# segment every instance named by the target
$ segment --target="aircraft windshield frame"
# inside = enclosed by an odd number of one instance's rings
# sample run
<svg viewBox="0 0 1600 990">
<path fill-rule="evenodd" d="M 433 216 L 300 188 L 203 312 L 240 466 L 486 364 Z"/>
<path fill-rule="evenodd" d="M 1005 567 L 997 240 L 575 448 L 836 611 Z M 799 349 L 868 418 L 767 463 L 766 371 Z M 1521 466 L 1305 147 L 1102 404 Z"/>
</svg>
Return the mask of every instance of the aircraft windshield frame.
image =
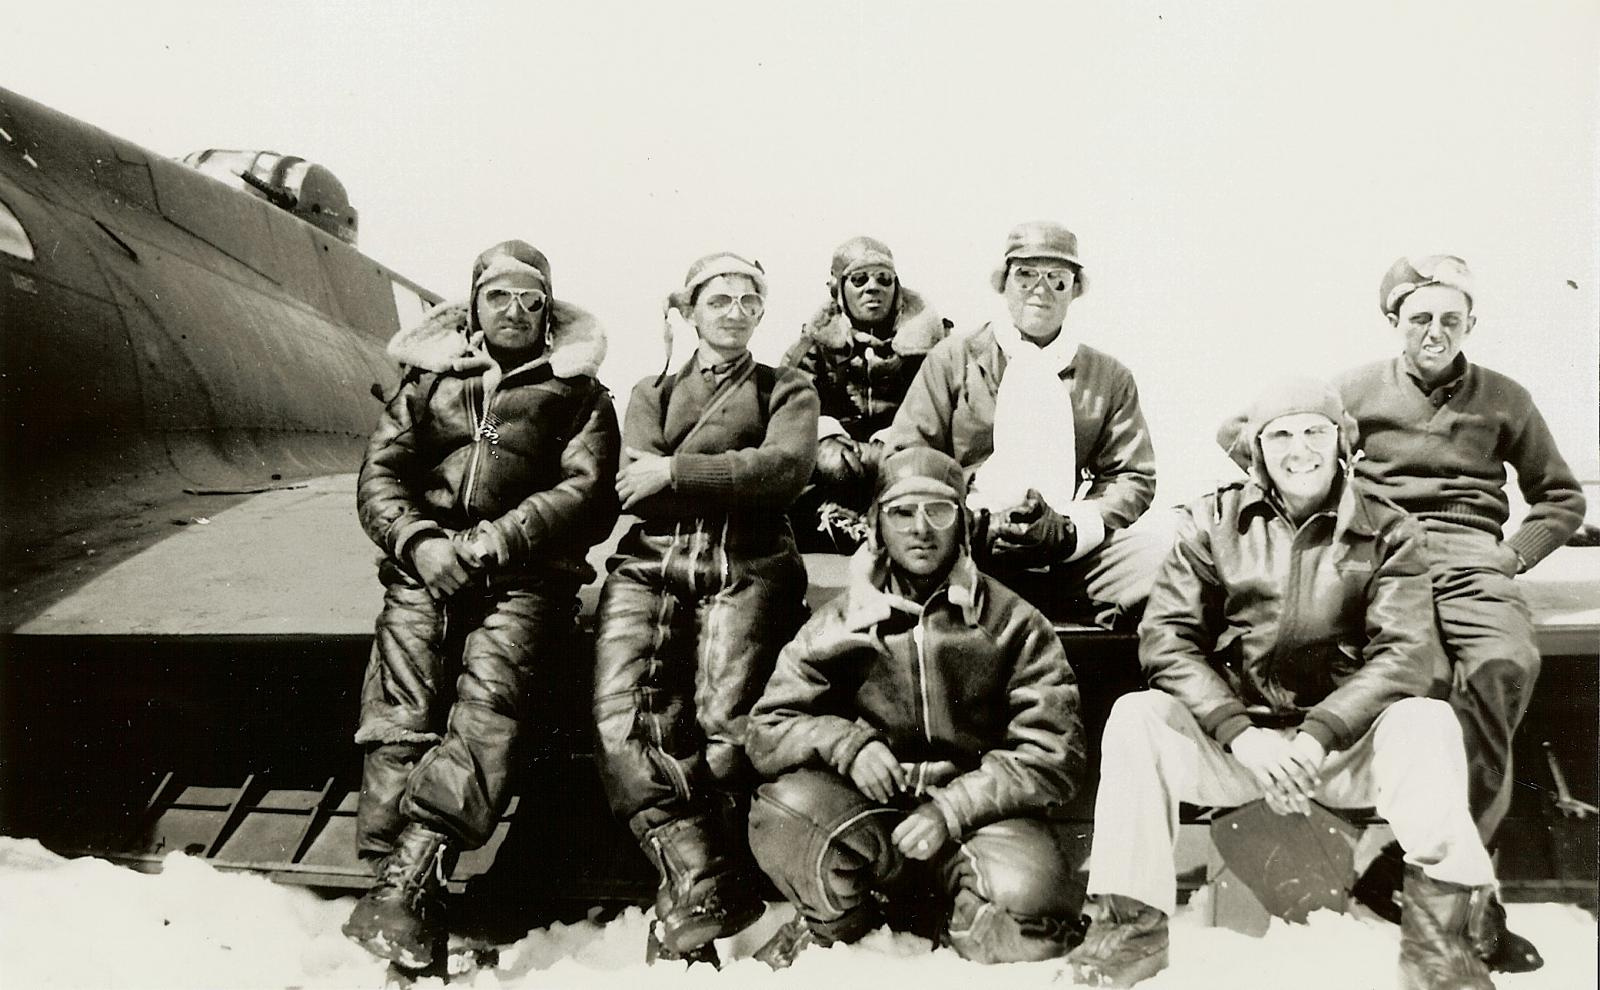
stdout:
<svg viewBox="0 0 1600 990">
<path fill-rule="evenodd" d="M 32 261 L 36 258 L 34 246 L 20 220 L 4 201 L 0 199 L 0 251 L 23 260 Z"/>
</svg>

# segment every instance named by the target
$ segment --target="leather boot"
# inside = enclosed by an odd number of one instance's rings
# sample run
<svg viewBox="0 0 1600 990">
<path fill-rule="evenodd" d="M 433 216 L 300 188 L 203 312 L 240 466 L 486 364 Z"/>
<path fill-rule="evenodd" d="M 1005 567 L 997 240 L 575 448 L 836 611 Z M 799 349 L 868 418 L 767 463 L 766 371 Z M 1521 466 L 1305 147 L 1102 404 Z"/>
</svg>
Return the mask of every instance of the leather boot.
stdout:
<svg viewBox="0 0 1600 990">
<path fill-rule="evenodd" d="M 1478 956 L 1492 972 L 1518 973 L 1534 971 L 1542 967 L 1544 962 L 1536 947 L 1527 939 L 1506 927 L 1506 911 L 1498 897 L 1493 895 L 1487 899 L 1483 910 L 1475 911 L 1469 922 L 1469 935 Z"/>
<path fill-rule="evenodd" d="M 774 971 L 789 968 L 801 952 L 814 943 L 826 945 L 831 942 L 820 940 L 803 917 L 797 916 L 782 926 L 753 954 L 753 958 L 765 963 Z"/>
<path fill-rule="evenodd" d="M 1468 923 L 1477 897 L 1479 910 L 1492 890 L 1457 885 L 1429 877 L 1415 866 L 1407 865 L 1402 890 L 1401 944 L 1400 961 L 1401 983 L 1404 990 L 1494 990 L 1489 973 L 1468 936 Z"/>
<path fill-rule="evenodd" d="M 1492 972 L 1520 973 L 1538 970 L 1545 961 L 1530 940 L 1506 928 L 1506 912 L 1497 895 L 1488 899 L 1482 911 L 1475 912 L 1470 922 L 1469 935 L 1478 956 Z M 1400 920 L 1399 894 L 1405 870 L 1402 851 L 1398 843 L 1389 843 L 1358 880 L 1350 892 L 1354 898 L 1385 919 L 1398 924 Z"/>
<path fill-rule="evenodd" d="M 443 902 L 446 879 L 454 858 L 445 835 L 412 822 L 401 833 L 392 852 L 379 863 L 376 882 L 359 901 L 342 930 L 345 935 L 379 957 L 390 960 L 403 969 L 424 970 L 433 960 L 437 944 L 444 939 Z"/>
<path fill-rule="evenodd" d="M 1102 910 L 1092 922 L 1082 942 L 1066 956 L 1075 981 L 1085 986 L 1122 988 L 1131 987 L 1167 968 L 1169 942 L 1167 916 L 1159 910 L 1133 898 L 1113 894 L 1097 897 Z"/>
<path fill-rule="evenodd" d="M 755 878 L 737 867 L 737 858 L 728 855 L 725 848 L 736 841 L 725 836 L 710 815 L 698 815 L 651 829 L 646 835 L 646 847 L 662 878 L 655 903 L 660 924 L 658 936 L 664 953 L 657 958 L 686 957 L 717 938 L 725 938 L 743 930 L 760 918 L 766 907 L 758 897 Z"/>
</svg>

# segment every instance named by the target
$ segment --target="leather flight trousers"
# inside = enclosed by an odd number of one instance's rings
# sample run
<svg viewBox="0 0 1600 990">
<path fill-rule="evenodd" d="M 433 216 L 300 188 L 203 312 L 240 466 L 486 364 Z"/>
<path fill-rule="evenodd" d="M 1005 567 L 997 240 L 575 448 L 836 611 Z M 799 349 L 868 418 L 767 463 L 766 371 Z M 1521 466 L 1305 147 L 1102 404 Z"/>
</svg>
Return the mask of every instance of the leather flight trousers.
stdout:
<svg viewBox="0 0 1600 990">
<path fill-rule="evenodd" d="M 1076 939 L 1083 896 L 1067 851 L 1067 825 L 1026 817 L 993 822 L 949 843 L 928 861 L 907 860 L 895 847 L 890 834 L 917 802 L 884 806 L 862 795 L 850 782 L 830 771 L 806 769 L 790 773 L 759 787 L 750 810 L 750 843 L 758 863 L 788 900 L 792 901 L 820 944 L 855 941 L 884 921 L 880 898 L 892 904 L 932 896 L 942 902 L 945 925 L 940 938 L 964 958 L 987 963 L 1042 960 L 1064 955 Z"/>
<path fill-rule="evenodd" d="M 443 602 L 435 600 L 418 581 L 386 560 L 380 569 L 386 593 L 362 690 L 361 717 L 355 740 L 366 748 L 357 817 L 358 847 L 363 857 L 385 857 L 407 824 L 413 822 L 448 836 L 457 849 L 474 849 L 488 840 L 509 800 L 515 745 L 528 720 L 532 694 L 551 657 L 569 642 L 576 618 L 576 582 L 568 577 L 520 578 L 515 586 L 494 588 L 475 582 Z"/>
</svg>

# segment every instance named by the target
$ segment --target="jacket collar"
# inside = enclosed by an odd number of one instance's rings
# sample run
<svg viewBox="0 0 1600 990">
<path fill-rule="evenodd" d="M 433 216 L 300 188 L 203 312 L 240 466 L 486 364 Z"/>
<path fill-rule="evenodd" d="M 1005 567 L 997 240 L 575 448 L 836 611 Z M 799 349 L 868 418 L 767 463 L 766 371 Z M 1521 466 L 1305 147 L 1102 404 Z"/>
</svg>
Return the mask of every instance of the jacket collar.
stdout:
<svg viewBox="0 0 1600 990">
<path fill-rule="evenodd" d="M 398 363 L 434 372 L 469 372 L 483 370 L 492 364 L 478 340 L 469 340 L 467 333 L 468 315 L 466 300 L 439 304 L 419 324 L 401 330 L 388 342 L 387 353 Z M 548 362 L 553 376 L 561 378 L 596 375 L 606 352 L 606 335 L 603 327 L 593 315 L 572 303 L 556 300 L 551 303 L 551 342 L 546 354 L 522 367 Z"/>
<path fill-rule="evenodd" d="M 926 603 L 920 606 L 892 591 L 887 554 L 869 544 L 861 546 L 851 559 L 843 618 L 846 631 L 857 632 L 864 631 L 888 619 L 897 611 L 919 616 L 943 597 L 959 612 L 965 625 L 978 625 L 981 607 L 979 573 L 970 555 L 963 549 L 951 567 L 944 584 L 933 592 Z"/>
<path fill-rule="evenodd" d="M 1336 504 L 1333 508 L 1320 511 L 1307 520 L 1328 517 L 1332 518 L 1334 526 L 1333 536 L 1336 541 L 1346 532 L 1365 537 L 1375 536 L 1378 531 L 1372 512 L 1370 501 L 1354 473 L 1353 463 L 1346 467 L 1339 479 L 1341 490 Z M 1281 516 L 1287 521 L 1287 514 L 1283 511 L 1274 495 L 1253 478 L 1243 484 L 1243 497 L 1238 516 L 1238 528 L 1241 533 L 1247 528 L 1250 516 L 1262 513 Z"/>
<path fill-rule="evenodd" d="M 894 353 L 901 356 L 912 356 L 925 354 L 944 337 L 943 319 L 918 292 L 900 285 L 890 346 Z M 802 331 L 822 346 L 835 350 L 849 349 L 854 343 L 855 328 L 837 301 L 830 301 L 818 309 Z"/>
</svg>

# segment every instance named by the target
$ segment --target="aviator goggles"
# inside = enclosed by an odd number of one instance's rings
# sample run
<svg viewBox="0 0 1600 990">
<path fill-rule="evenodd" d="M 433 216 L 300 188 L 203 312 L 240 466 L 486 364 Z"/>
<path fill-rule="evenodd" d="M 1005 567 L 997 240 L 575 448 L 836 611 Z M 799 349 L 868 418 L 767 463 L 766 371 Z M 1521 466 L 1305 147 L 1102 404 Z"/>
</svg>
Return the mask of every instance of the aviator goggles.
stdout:
<svg viewBox="0 0 1600 990">
<path fill-rule="evenodd" d="M 514 300 L 526 312 L 531 314 L 541 311 L 546 304 L 547 298 L 543 291 L 536 289 L 527 289 L 515 290 L 497 287 L 485 290 L 482 294 L 483 300 L 496 310 L 509 311 Z"/>
<path fill-rule="evenodd" d="M 1324 454 L 1332 451 L 1337 443 L 1338 435 L 1337 429 L 1331 422 L 1319 425 L 1310 426 L 1298 431 L 1275 429 L 1261 433 L 1260 440 L 1263 453 L 1269 456 L 1280 456 L 1290 451 L 1297 440 L 1302 443 L 1311 451 Z"/>
<path fill-rule="evenodd" d="M 736 297 L 725 293 L 718 293 L 704 297 L 703 303 L 712 314 L 720 315 L 729 311 L 736 305 L 745 315 L 758 316 L 764 311 L 764 300 L 758 293 L 746 293 Z"/>
<path fill-rule="evenodd" d="M 897 501 L 883 507 L 880 514 L 890 528 L 901 533 L 909 532 L 917 527 L 919 519 L 933 530 L 942 531 L 949 529 L 955 522 L 959 514 L 959 507 L 956 502 L 946 499 L 932 499 L 916 501 Z"/>
<path fill-rule="evenodd" d="M 866 271 L 854 272 L 848 276 L 849 283 L 855 288 L 864 288 L 871 281 L 876 281 L 879 286 L 886 288 L 893 286 L 896 281 L 896 275 L 892 272 L 879 270 L 870 272 Z"/>
<path fill-rule="evenodd" d="M 1058 292 L 1065 292 L 1077 274 L 1069 268 L 1054 269 L 1041 269 L 1030 266 L 1017 266 L 1012 268 L 1012 277 L 1021 289 L 1031 291 L 1042 281 L 1051 291 Z"/>
</svg>

